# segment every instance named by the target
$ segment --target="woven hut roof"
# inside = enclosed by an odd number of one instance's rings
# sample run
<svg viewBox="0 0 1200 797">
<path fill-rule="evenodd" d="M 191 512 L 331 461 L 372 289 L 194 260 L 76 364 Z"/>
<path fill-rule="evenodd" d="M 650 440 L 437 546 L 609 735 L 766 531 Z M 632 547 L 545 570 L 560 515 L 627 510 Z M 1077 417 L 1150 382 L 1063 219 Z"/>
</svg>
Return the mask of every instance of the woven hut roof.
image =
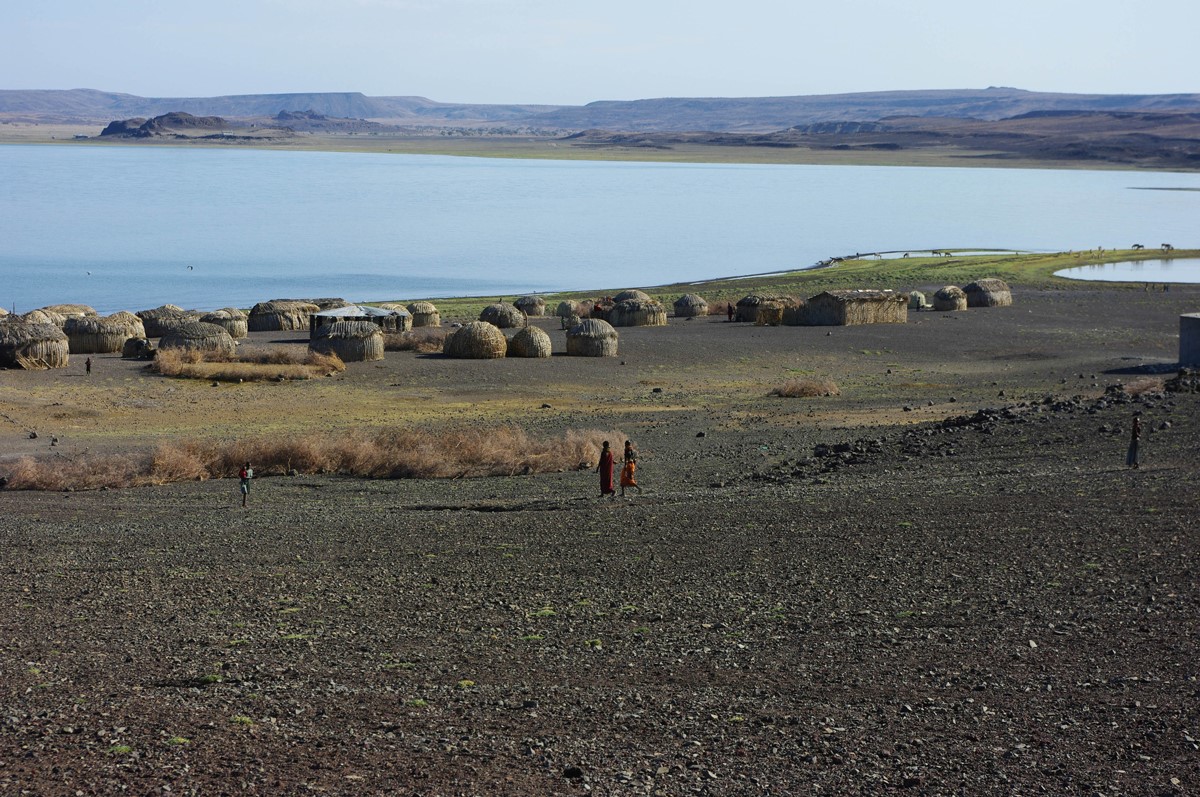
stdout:
<svg viewBox="0 0 1200 797">
<path fill-rule="evenodd" d="M 647 293 L 634 289 L 627 289 L 616 294 L 612 299 L 614 303 L 629 300 L 652 301 L 652 298 Z"/>
<path fill-rule="evenodd" d="M 53 304 L 40 309 L 67 317 L 97 317 L 98 313 L 95 309 L 87 305 L 81 304 Z"/>
<path fill-rule="evenodd" d="M 503 332 L 497 327 L 487 322 L 475 321 L 466 324 L 448 336 L 443 345 L 443 353 L 448 357 L 464 359 L 491 359 L 505 357 L 508 343 Z"/>
<path fill-rule="evenodd" d="M 352 306 L 352 303 L 344 299 L 340 298 L 323 297 L 321 298 L 306 299 L 301 301 L 316 305 L 322 311 Z"/>
<path fill-rule="evenodd" d="M 641 326 L 663 326 L 667 324 L 667 318 L 665 309 L 659 302 L 652 300 L 626 299 L 616 303 L 609 313 L 609 323 L 614 327 Z"/>
<path fill-rule="evenodd" d="M 519 297 L 513 303 L 516 308 L 520 310 L 528 316 L 540 316 L 545 313 L 546 303 L 543 297 L 533 295 Z"/>
<path fill-rule="evenodd" d="M 23 314 L 19 318 L 21 322 L 29 324 L 51 324 L 60 328 L 65 324 L 66 317 L 56 312 L 44 309 L 36 309 Z"/>
<path fill-rule="evenodd" d="M 313 332 L 313 337 L 309 345 L 310 350 L 326 354 L 334 354 L 345 362 L 375 361 L 384 359 L 384 344 L 382 331 L 378 324 L 368 320 L 340 320 L 317 327 Z"/>
<path fill-rule="evenodd" d="M 69 343 L 66 335 L 56 324 L 8 321 L 0 325 L 0 367 L 17 368 L 36 370 L 65 367 L 69 360 Z"/>
<path fill-rule="evenodd" d="M 429 302 L 421 301 L 411 303 L 407 307 L 408 311 L 412 314 L 412 327 L 440 326 L 441 322 L 440 314 L 435 305 Z"/>
<path fill-rule="evenodd" d="M 95 317 L 77 316 L 69 317 L 64 326 L 64 331 L 68 338 L 71 353 L 81 354 L 121 352 L 124 342 L 131 338 L 145 338 L 145 332 L 142 320 L 130 313 L 122 311 L 107 317 Z"/>
<path fill-rule="evenodd" d="M 248 333 L 248 320 L 245 314 L 235 308 L 224 308 L 203 315 L 199 320 L 205 323 L 211 323 L 223 327 L 234 339 L 246 337 Z"/>
<path fill-rule="evenodd" d="M 708 302 L 701 296 L 694 294 L 685 294 L 676 299 L 673 305 L 674 312 L 677 317 L 693 317 L 706 315 L 709 307 Z"/>
<path fill-rule="evenodd" d="M 407 309 L 414 315 L 420 313 L 425 314 L 438 312 L 436 306 L 430 302 L 424 301 L 417 301 L 407 305 Z"/>
<path fill-rule="evenodd" d="M 252 307 L 247 322 L 249 331 L 288 331 L 308 328 L 310 316 L 321 310 L 319 306 L 311 302 L 295 300 L 271 300 L 258 303 Z"/>
<path fill-rule="evenodd" d="M 552 353 L 552 345 L 550 337 L 545 331 L 535 326 L 528 326 L 515 334 L 508 343 L 507 356 L 512 357 L 535 358 L 549 358 Z"/>
<path fill-rule="evenodd" d="M 583 316 L 587 312 L 582 303 L 571 300 L 564 300 L 559 302 L 554 312 L 555 316 L 561 318 L 569 318 L 575 316 Z"/>
<path fill-rule="evenodd" d="M 567 354 L 578 356 L 616 356 L 618 343 L 618 333 L 608 322 L 598 319 L 587 319 L 567 331 Z"/>
<path fill-rule="evenodd" d="M 520 328 L 528 325 L 526 314 L 513 305 L 504 303 L 495 303 L 485 307 L 479 316 L 479 320 L 489 323 L 499 328 Z"/>
<path fill-rule="evenodd" d="M 135 314 L 142 320 L 148 337 L 160 337 L 185 323 L 198 321 L 200 317 L 199 313 L 184 310 L 174 305 L 167 304 L 153 309 L 139 311 Z"/>
<path fill-rule="evenodd" d="M 232 353 L 236 351 L 236 344 L 228 332 L 222 327 L 215 324 L 195 321 L 185 323 L 163 335 L 159 345 L 159 349 L 185 349 L 207 351 L 218 351 Z"/>
<path fill-rule="evenodd" d="M 939 289 L 934 295 L 933 306 L 935 310 L 942 311 L 948 311 L 966 309 L 968 305 L 965 292 L 961 288 L 951 285 Z"/>
<path fill-rule="evenodd" d="M 956 286 L 950 285 L 939 289 L 935 294 L 935 298 L 940 298 L 944 299 L 965 297 L 965 291 Z"/>
</svg>

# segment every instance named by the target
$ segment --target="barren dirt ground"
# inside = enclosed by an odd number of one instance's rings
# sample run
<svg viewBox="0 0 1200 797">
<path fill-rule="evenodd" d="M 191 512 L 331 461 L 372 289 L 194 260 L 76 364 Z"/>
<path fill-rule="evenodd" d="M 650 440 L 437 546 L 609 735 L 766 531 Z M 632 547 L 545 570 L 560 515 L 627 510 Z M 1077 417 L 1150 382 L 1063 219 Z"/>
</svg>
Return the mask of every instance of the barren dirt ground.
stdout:
<svg viewBox="0 0 1200 797">
<path fill-rule="evenodd" d="M 540 435 L 572 429 L 622 430 L 638 445 L 644 494 L 601 500 L 591 471 L 447 481 L 363 481 L 329 475 L 259 478 L 244 511 L 231 479 L 95 492 L 0 492 L 0 793 L 9 794 L 866 794 L 1187 794 L 1200 790 L 1200 684 L 1198 680 L 1200 392 L 1162 390 L 1176 356 L 1178 315 L 1200 305 L 1200 289 L 1023 291 L 1013 307 L 911 315 L 908 325 L 845 328 L 757 327 L 710 318 L 622 332 L 620 357 L 468 362 L 402 353 L 312 383 L 221 385 L 159 378 L 115 357 L 98 357 L 90 380 L 76 357 L 64 372 L 0 372 L 0 465 L 23 453 L 54 457 L 148 446 L 166 436 L 215 437 L 398 425 L 518 424 Z M 834 379 L 842 395 L 807 399 L 772 398 L 767 391 L 795 375 Z M 1132 411 L 1144 413 L 1144 467 L 1123 467 Z"/>
</svg>

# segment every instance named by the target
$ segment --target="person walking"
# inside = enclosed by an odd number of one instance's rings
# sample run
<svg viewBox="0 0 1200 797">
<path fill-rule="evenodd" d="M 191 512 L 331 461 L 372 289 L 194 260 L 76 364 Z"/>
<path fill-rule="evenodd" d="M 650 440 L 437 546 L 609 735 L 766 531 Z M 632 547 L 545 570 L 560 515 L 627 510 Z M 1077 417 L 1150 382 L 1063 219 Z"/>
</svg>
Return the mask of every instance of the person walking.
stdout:
<svg viewBox="0 0 1200 797">
<path fill-rule="evenodd" d="M 1140 413 L 1134 413 L 1131 429 L 1131 438 L 1126 460 L 1126 465 L 1134 470 L 1140 468 L 1140 441 L 1142 429 L 1140 417 Z"/>
<path fill-rule="evenodd" d="M 85 371 L 86 375 L 90 376 L 92 371 L 92 360 L 90 356 L 85 359 Z"/>
<path fill-rule="evenodd" d="M 640 495 L 641 489 L 636 480 L 636 453 L 633 448 L 631 442 L 627 440 L 624 447 L 623 465 L 620 476 L 620 481 L 621 495 L 623 498 L 627 487 L 636 488 Z"/>
<path fill-rule="evenodd" d="M 243 465 L 239 471 L 239 477 L 240 483 L 239 487 L 242 497 L 242 506 L 247 507 L 248 496 L 250 489 L 250 482 L 254 475 L 251 464 L 248 460 Z"/>
<path fill-rule="evenodd" d="M 727 322 L 732 322 L 734 317 L 734 305 L 732 301 L 727 303 Z"/>
<path fill-rule="evenodd" d="M 611 450 L 609 441 L 604 441 L 597 471 L 600 475 L 600 488 L 602 497 L 615 495 L 613 484 L 614 458 Z"/>
</svg>

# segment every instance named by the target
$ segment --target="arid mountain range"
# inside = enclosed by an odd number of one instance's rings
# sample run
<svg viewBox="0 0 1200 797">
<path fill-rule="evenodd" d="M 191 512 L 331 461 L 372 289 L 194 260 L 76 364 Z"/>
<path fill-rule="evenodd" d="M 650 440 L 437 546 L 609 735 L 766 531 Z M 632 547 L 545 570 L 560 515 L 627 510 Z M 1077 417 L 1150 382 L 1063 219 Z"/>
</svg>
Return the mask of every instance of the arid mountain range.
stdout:
<svg viewBox="0 0 1200 797">
<path fill-rule="evenodd" d="M 575 131 L 595 129 L 618 132 L 677 132 L 690 131 L 764 133 L 827 122 L 872 122 L 891 117 L 941 117 L 992 121 L 1045 111 L 1099 112 L 1200 112 L 1200 94 L 1146 95 L 1092 95 L 1046 93 L 996 87 L 978 90 L 893 91 L 851 94 L 753 98 L 669 98 L 628 101 L 600 101 L 581 106 L 442 103 L 420 97 L 369 97 L 357 92 L 244 95 L 206 98 L 150 98 L 86 89 L 64 90 L 0 90 L 0 119 L 52 122 L 103 122 L 132 117 L 152 117 L 180 110 L 194 115 L 233 118 L 275 117 L 281 112 L 310 112 L 329 117 L 362 119 L 399 126 L 469 126 L 500 123 Z"/>
</svg>

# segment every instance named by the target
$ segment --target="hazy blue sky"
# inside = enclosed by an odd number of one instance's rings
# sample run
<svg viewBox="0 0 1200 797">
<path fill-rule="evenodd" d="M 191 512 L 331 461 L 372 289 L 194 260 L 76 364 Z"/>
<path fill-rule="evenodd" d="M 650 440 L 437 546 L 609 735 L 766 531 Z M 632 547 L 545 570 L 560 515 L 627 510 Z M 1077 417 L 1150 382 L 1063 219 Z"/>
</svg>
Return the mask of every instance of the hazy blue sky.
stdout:
<svg viewBox="0 0 1200 797">
<path fill-rule="evenodd" d="M 858 0 L 812 3 L 799 0 L 384 0 L 24 0 L 0 2 L 0 88 L 95 88 L 154 97 L 309 91 L 360 91 L 370 95 L 421 95 L 446 102 L 525 102 L 579 104 L 594 100 L 678 96 L 767 96 L 917 88 L 981 88 L 995 84 L 1036 90 L 1097 93 L 1200 92 L 1200 1 L 1186 0 L 1009 0 L 987 4 L 964 0 Z"/>
</svg>

